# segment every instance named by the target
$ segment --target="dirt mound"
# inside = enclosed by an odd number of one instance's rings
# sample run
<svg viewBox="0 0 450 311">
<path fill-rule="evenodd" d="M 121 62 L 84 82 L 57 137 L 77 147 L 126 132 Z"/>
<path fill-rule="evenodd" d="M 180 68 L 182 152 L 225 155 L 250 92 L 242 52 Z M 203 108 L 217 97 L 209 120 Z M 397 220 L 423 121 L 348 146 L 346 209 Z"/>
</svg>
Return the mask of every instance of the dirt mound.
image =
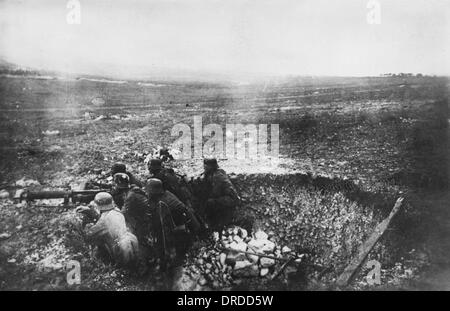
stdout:
<svg viewBox="0 0 450 311">
<path fill-rule="evenodd" d="M 349 180 L 331 179 L 301 174 L 291 175 L 236 175 L 233 180 L 239 190 L 243 202 L 239 212 L 244 213 L 251 212 L 256 219 L 255 229 L 261 229 L 267 232 L 274 232 L 274 238 L 278 244 L 293 246 L 296 251 L 309 253 L 312 263 L 329 267 L 333 267 L 331 277 L 342 270 L 356 252 L 360 244 L 370 235 L 377 224 L 381 221 L 392 206 L 390 203 L 391 199 L 383 196 L 363 192 Z M 380 259 L 386 252 L 395 253 L 393 249 L 387 250 L 385 243 L 379 243 L 372 253 Z"/>
<path fill-rule="evenodd" d="M 203 286 L 215 288 L 260 289 L 282 288 L 291 289 L 303 289 L 312 284 L 326 286 L 332 285 L 337 277 L 356 254 L 360 245 L 368 238 L 378 223 L 386 217 L 392 207 L 393 198 L 382 194 L 364 192 L 349 180 L 332 179 L 321 176 L 316 177 L 306 174 L 276 175 L 267 174 L 253 174 L 249 175 L 233 175 L 232 179 L 240 193 L 242 203 L 238 210 L 238 217 L 252 217 L 255 221 L 249 236 L 260 230 L 269 233 L 271 244 L 290 247 L 293 253 L 305 255 L 299 264 L 291 264 L 275 282 L 271 280 L 283 263 L 278 261 L 275 269 L 270 270 L 268 274 L 262 273 L 267 277 L 261 277 L 261 265 L 255 264 L 244 267 L 248 275 L 240 276 L 231 266 L 218 263 L 224 251 L 214 239 L 201 245 L 188 256 L 187 273 L 197 280 L 198 285 L 191 287 L 198 289 Z M 392 231 L 386 234 L 369 254 L 368 258 L 378 260 L 384 268 L 393 267 L 384 277 L 393 273 L 397 275 L 401 265 L 398 261 L 405 252 L 401 246 L 405 239 L 394 223 Z M 247 248 L 241 250 L 249 252 L 251 242 L 244 239 Z M 225 237 L 222 241 L 228 242 L 230 233 L 225 231 Z M 297 278 L 295 282 L 288 281 L 293 275 Z M 245 265 L 247 259 L 243 258 L 241 262 Z M 396 224 L 401 225 L 401 221 Z"/>
<path fill-rule="evenodd" d="M 277 248 L 269 255 L 277 257 L 284 246 L 289 247 L 296 256 L 303 255 L 300 264 L 291 265 L 274 281 L 270 280 L 282 265 L 282 261 L 266 268 L 260 263 L 243 267 L 244 277 L 229 267 L 218 265 L 223 249 L 217 247 L 217 240 L 204 241 L 187 256 L 186 268 L 194 265 L 199 269 L 188 269 L 196 275 L 193 288 L 202 290 L 210 286 L 219 289 L 302 289 L 318 280 L 326 286 L 331 284 L 355 254 L 359 246 L 372 232 L 374 228 L 389 212 L 395 199 L 384 194 L 364 192 L 350 180 L 303 174 L 276 175 L 272 174 L 241 174 L 230 176 L 242 199 L 242 204 L 238 209 L 237 218 L 251 218 L 255 220 L 252 228 L 246 228 L 248 238 L 240 237 L 248 245 L 253 243 L 250 238 L 259 230 L 266 232 Z M 70 259 L 80 260 L 83 271 L 83 279 L 81 289 L 164 289 L 164 281 L 155 275 L 138 277 L 120 269 L 107 266 L 94 258 L 89 247 L 85 244 L 76 215 L 73 211 L 48 206 L 42 202 L 14 204 L 7 200 L 2 205 L 4 239 L 1 244 L 3 257 L 0 259 L 6 263 L 5 276 L 15 268 L 26 268 L 43 281 L 39 283 L 42 288 L 69 289 L 65 282 L 64 264 Z M 404 256 L 406 232 L 401 229 L 411 222 L 400 214 L 392 225 L 392 230 L 385 235 L 369 255 L 369 259 L 376 259 L 382 263 L 384 269 L 390 265 L 392 269 L 384 273 L 383 278 L 392 272 L 397 274 L 414 270 L 399 265 L 400 256 Z M 4 288 L 36 288 L 32 283 L 28 284 L 26 279 L 14 285 L 16 278 L 4 283 Z M 242 229 L 238 234 L 226 234 L 222 242 L 230 244 L 239 239 L 236 235 L 242 235 Z M 243 264 L 247 264 L 248 258 L 243 258 Z M 210 276 L 205 284 L 205 274 Z M 289 281 L 293 276 L 295 281 Z M 413 276 L 408 272 L 407 277 Z"/>
</svg>

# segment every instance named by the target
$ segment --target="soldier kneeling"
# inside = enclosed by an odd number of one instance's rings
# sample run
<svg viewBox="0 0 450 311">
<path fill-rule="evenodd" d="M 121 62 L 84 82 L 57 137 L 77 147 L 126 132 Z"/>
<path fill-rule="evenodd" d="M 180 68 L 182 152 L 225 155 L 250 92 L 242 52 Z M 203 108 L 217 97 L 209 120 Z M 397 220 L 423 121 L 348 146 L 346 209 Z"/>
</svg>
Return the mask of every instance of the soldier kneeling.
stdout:
<svg viewBox="0 0 450 311">
<path fill-rule="evenodd" d="M 139 248 L 137 238 L 128 229 L 125 222 L 125 218 L 118 208 L 114 206 L 113 199 L 109 193 L 101 192 L 94 197 L 94 204 L 98 214 L 93 218 L 98 218 L 97 222 L 91 227 L 86 230 L 86 238 L 87 242 L 98 246 L 98 254 L 104 259 L 112 262 L 124 267 L 132 268 L 136 264 L 138 257 L 138 250 Z M 92 213 L 92 207 L 89 212 Z"/>
<path fill-rule="evenodd" d="M 180 265 L 184 257 L 186 251 L 192 241 L 199 232 L 200 228 L 200 224 L 194 214 L 172 193 L 164 189 L 160 179 L 150 178 L 146 187 L 149 203 L 149 211 L 151 215 L 153 234 L 156 240 L 155 245 L 163 266 Z"/>
<path fill-rule="evenodd" d="M 216 159 L 212 158 L 210 159 L 204 159 L 204 174 L 203 187 L 205 188 L 206 198 L 202 198 L 207 201 L 204 204 L 204 212 L 207 220 L 211 226 L 212 229 L 220 231 L 223 227 L 231 224 L 234 218 L 236 209 L 239 203 L 239 197 L 236 190 L 225 171 L 219 168 L 218 164 Z"/>
<path fill-rule="evenodd" d="M 121 173 L 114 174 L 113 194 L 112 194 L 114 202 L 120 209 L 125 218 L 128 227 L 133 234 L 136 235 L 141 246 L 146 243 L 149 232 L 149 218 L 147 214 L 148 206 L 147 197 L 145 192 L 137 186 L 130 184 L 130 180 L 127 174 Z"/>
</svg>

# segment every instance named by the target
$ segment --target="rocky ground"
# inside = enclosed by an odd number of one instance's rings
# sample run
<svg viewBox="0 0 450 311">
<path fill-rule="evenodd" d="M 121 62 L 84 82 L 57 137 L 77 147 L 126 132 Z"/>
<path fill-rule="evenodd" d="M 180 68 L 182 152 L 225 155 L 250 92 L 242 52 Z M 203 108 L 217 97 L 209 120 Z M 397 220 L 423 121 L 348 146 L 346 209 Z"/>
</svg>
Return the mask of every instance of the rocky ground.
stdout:
<svg viewBox="0 0 450 311">
<path fill-rule="evenodd" d="M 308 176 L 295 175 L 232 175 L 232 179 L 239 190 L 244 203 L 239 210 L 239 215 L 251 215 L 255 222 L 251 231 L 238 227 L 231 227 L 221 232 L 216 232 L 208 239 L 196 243 L 187 255 L 182 276 L 176 286 L 183 290 L 240 289 L 321 289 L 332 288 L 335 279 L 355 253 L 359 245 L 372 231 L 385 214 L 383 208 L 374 204 L 368 206 L 350 199 L 350 193 L 336 185 L 327 190 L 316 184 L 317 180 Z M 3 289 L 117 289 L 121 290 L 138 289 L 166 289 L 171 288 L 165 275 L 151 267 L 145 275 L 134 273 L 106 265 L 94 257 L 92 248 L 85 243 L 80 219 L 73 209 L 64 207 L 59 199 L 17 203 L 5 197 L 1 202 L 0 259 L 5 263 L 0 270 Z M 382 285 L 402 286 L 416 277 L 418 272 L 429 263 L 426 253 L 410 248 L 409 243 L 399 247 L 400 243 L 406 241 L 394 232 L 389 234 L 392 245 L 387 242 L 379 243 L 371 253 L 368 259 L 378 259 L 383 265 L 381 272 Z M 66 280 L 68 265 L 72 259 L 81 263 L 82 281 L 81 285 L 68 285 Z M 365 278 L 368 269 L 363 268 L 352 288 L 374 288 Z M 16 182 L 16 187 L 42 188 L 38 181 L 23 178 Z M 101 172 L 92 180 L 99 181 L 106 177 Z"/>
<path fill-rule="evenodd" d="M 169 146 L 174 139 L 169 133 L 173 125 L 182 122 L 191 126 L 193 116 L 202 114 L 204 123 L 277 123 L 280 127 L 280 156 L 277 162 L 221 160 L 220 164 L 231 176 L 243 199 L 240 213 L 249 213 L 257 220 L 245 238 L 240 230 L 231 233 L 196 244 L 186 259 L 185 272 L 189 276 L 185 286 L 198 289 L 333 289 L 334 281 L 375 225 L 388 215 L 398 195 L 406 196 L 405 205 L 383 238 L 368 256 L 381 262 L 381 285 L 370 285 L 366 277 L 371 268 L 364 265 L 349 289 L 416 288 L 429 269 L 431 278 L 438 274 L 436 265 L 449 265 L 447 248 L 443 243 L 448 236 L 443 220 L 448 202 L 448 175 L 444 164 L 448 161 L 448 119 L 448 81 L 440 78 L 417 78 L 317 79 L 265 86 L 234 87 L 229 85 L 175 84 L 156 88 L 132 83 L 112 85 L 105 82 L 46 80 L 0 77 L 0 140 L 1 144 L 0 209 L 0 289 L 48 289 L 155 290 L 168 288 L 167 281 L 158 271 L 151 270 L 145 275 L 138 275 L 104 264 L 93 257 L 91 248 L 84 243 L 79 221 L 72 208 L 60 206 L 61 200 L 15 203 L 7 197 L 18 189 L 74 189 L 86 180 L 107 179 L 107 170 L 116 161 L 126 163 L 129 169 L 143 180 L 146 176 L 145 160 L 160 146 Z M 255 262 L 253 257 L 224 250 L 218 246 L 244 249 L 248 251 L 296 259 L 277 276 L 283 262 L 266 257 Z M 200 158 L 170 163 L 177 170 L 193 177 L 201 172 Z M 67 260 L 78 260 L 81 264 L 81 284 L 69 286 L 66 281 Z M 256 246 L 276 246 L 267 253 Z M 257 239 L 256 232 L 265 232 L 269 238 Z M 288 247 L 292 251 L 284 254 L 283 247 Z"/>
</svg>

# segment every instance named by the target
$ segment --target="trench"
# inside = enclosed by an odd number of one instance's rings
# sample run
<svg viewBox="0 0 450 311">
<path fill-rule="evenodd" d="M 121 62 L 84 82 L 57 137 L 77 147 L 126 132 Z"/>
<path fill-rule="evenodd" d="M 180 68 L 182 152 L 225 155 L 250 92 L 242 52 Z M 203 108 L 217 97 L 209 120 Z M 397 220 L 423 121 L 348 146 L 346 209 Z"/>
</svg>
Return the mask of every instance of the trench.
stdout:
<svg viewBox="0 0 450 311">
<path fill-rule="evenodd" d="M 189 277 L 185 290 L 201 290 L 211 288 L 217 290 L 296 290 L 332 288 L 336 279 L 357 253 L 359 246 L 370 236 L 374 229 L 390 212 L 398 195 L 387 193 L 374 193 L 363 190 L 350 180 L 297 173 L 290 174 L 230 174 L 230 178 L 238 191 L 242 202 L 237 211 L 237 219 L 253 219 L 252 226 L 246 229 L 251 233 L 261 230 L 270 233 L 277 246 L 288 246 L 296 253 L 307 254 L 303 261 L 293 269 L 286 269 L 281 276 L 273 280 L 269 277 L 274 275 L 281 265 L 277 263 L 266 277 L 234 277 L 231 272 L 232 280 L 213 286 L 215 280 L 223 276 L 222 272 L 214 274 L 208 272 L 215 263 L 214 259 L 221 251 L 215 252 L 214 247 L 208 240 L 202 241 L 198 248 L 191 249 L 184 266 Z M 409 212 L 416 207 L 406 204 L 384 235 L 369 254 L 368 259 L 377 259 L 384 268 L 394 265 L 409 250 L 414 239 L 410 233 L 411 228 L 417 227 L 413 221 L 421 218 Z M 86 250 L 81 236 L 75 231 L 64 238 L 75 252 Z M 168 289 L 151 272 L 147 279 L 139 281 L 130 277 L 131 283 L 138 283 L 139 288 L 147 288 L 148 284 L 155 284 L 156 288 Z M 199 278 L 211 275 L 207 284 L 200 286 Z M 87 254 L 83 265 L 88 265 L 91 259 Z M 198 265 L 197 260 L 204 257 L 202 263 Z M 245 228 L 245 220 L 243 224 L 235 224 Z M 209 256 L 202 256 L 206 251 Z"/>
<path fill-rule="evenodd" d="M 365 192 L 350 180 L 345 180 L 298 173 L 285 175 L 265 174 L 240 174 L 231 176 L 243 202 L 237 212 L 238 218 L 250 216 L 254 219 L 252 231 L 261 230 L 272 233 L 277 245 L 287 245 L 297 252 L 307 254 L 307 262 L 313 266 L 322 267 L 319 269 L 302 269 L 298 280 L 290 284 L 288 289 L 301 289 L 307 287 L 307 282 L 312 279 L 319 280 L 323 284 L 331 285 L 357 253 L 359 247 L 370 235 L 376 227 L 390 212 L 397 198 L 394 194 Z M 405 231 L 411 224 L 406 212 L 400 211 L 386 232 L 369 254 L 368 258 L 378 260 L 384 268 L 393 265 L 409 248 L 409 235 Z M 247 282 L 246 288 L 268 289 L 269 288 L 280 289 L 281 284 L 270 284 L 257 281 Z"/>
</svg>

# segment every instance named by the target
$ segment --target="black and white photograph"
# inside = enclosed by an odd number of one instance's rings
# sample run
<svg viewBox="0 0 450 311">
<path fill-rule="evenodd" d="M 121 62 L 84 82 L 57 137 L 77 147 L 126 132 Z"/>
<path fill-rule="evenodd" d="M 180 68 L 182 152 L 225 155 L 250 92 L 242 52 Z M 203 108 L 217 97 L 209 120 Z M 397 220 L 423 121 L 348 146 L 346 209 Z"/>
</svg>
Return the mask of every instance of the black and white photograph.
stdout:
<svg viewBox="0 0 450 311">
<path fill-rule="evenodd" d="M 450 1 L 429 0 L 0 0 L 0 291 L 176 291 L 172 305 L 214 309 L 219 307 L 270 306 L 281 301 L 276 292 L 309 291 L 450 291 L 449 95 L 450 91 Z M 207 296 L 220 291 L 217 300 Z"/>
</svg>

